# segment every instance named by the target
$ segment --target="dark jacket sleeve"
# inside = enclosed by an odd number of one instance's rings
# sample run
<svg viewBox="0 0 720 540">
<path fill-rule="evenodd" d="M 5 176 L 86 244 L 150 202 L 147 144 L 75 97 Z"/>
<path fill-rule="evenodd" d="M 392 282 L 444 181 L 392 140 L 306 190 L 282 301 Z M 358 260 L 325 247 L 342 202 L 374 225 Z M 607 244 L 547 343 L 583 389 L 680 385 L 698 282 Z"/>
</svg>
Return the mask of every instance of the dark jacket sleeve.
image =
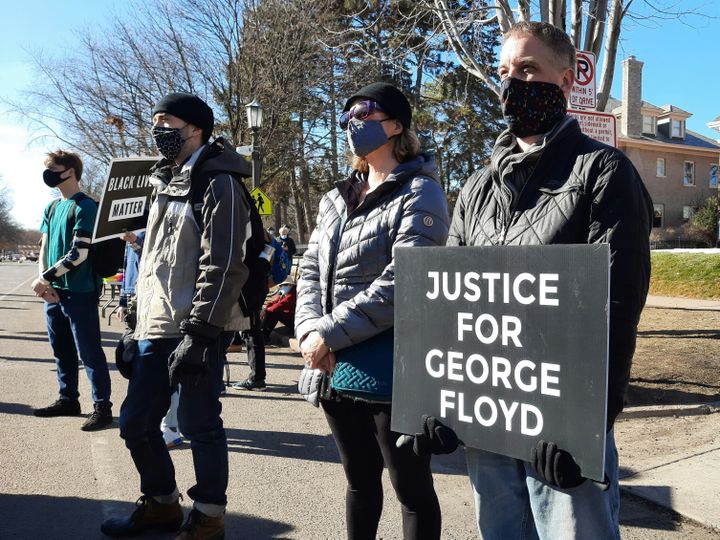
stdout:
<svg viewBox="0 0 720 540">
<path fill-rule="evenodd" d="M 603 159 L 598 160 L 597 180 L 593 188 L 588 239 L 588 243 L 609 243 L 611 260 L 610 275 L 610 313 L 607 429 L 611 429 L 617 416 L 623 410 L 625 392 L 628 384 L 635 346 L 638 322 L 647 296 L 650 276 L 650 259 L 649 240 L 653 211 L 652 201 L 639 176 L 629 159 L 619 152 L 611 152 Z"/>
<path fill-rule="evenodd" d="M 318 321 L 315 328 L 332 350 L 338 350 L 361 342 L 393 326 L 394 322 L 394 257 L 378 277 L 356 296 L 337 305 L 332 312 L 325 315 Z M 412 184 L 412 188 L 403 205 L 393 244 L 393 250 L 399 246 L 443 246 L 447 239 L 449 219 L 445 194 L 437 182 L 427 179 L 415 179 Z"/>
<path fill-rule="evenodd" d="M 191 316 L 214 326 L 222 328 L 229 322 L 233 309 L 237 305 L 242 287 L 247 279 L 249 271 L 243 262 L 245 254 L 246 243 L 251 234 L 249 208 L 248 203 L 237 181 L 227 174 L 221 174 L 212 179 L 204 196 L 202 212 L 201 254 L 199 262 L 199 271 Z"/>
</svg>

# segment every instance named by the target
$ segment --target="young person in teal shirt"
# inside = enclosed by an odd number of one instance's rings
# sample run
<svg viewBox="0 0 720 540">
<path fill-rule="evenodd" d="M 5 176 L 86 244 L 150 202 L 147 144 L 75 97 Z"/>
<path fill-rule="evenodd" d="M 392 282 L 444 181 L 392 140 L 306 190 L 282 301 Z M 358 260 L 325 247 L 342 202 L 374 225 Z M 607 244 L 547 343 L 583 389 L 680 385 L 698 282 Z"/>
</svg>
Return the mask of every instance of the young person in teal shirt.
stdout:
<svg viewBox="0 0 720 540">
<path fill-rule="evenodd" d="M 47 407 L 35 409 L 34 414 L 40 417 L 73 416 L 80 414 L 78 383 L 79 361 L 82 361 L 91 384 L 94 408 L 80 429 L 87 431 L 97 430 L 112 423 L 111 383 L 106 358 L 102 349 L 97 302 L 100 285 L 88 257 L 97 208 L 94 201 L 81 192 L 79 185 L 83 167 L 79 155 L 59 150 L 47 155 L 43 177 L 47 186 L 60 189 L 61 198 L 50 203 L 45 210 L 41 230 L 43 234 L 39 259 L 39 277 L 31 284 L 35 294 L 44 299 L 49 341 L 55 357 L 59 387 L 59 398 Z"/>
</svg>

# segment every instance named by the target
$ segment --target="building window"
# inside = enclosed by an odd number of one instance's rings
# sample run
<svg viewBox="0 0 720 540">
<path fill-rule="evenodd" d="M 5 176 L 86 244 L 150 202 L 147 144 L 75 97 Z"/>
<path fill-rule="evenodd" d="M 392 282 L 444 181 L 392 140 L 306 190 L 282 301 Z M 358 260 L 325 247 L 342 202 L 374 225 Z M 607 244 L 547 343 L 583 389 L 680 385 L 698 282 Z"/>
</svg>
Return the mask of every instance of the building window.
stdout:
<svg viewBox="0 0 720 540">
<path fill-rule="evenodd" d="M 671 119 L 671 137 L 676 138 L 684 138 L 684 125 L 683 127 L 684 122 L 681 120 Z"/>
<path fill-rule="evenodd" d="M 690 161 L 684 161 L 683 184 L 685 186 L 695 186 L 694 166 L 694 162 Z"/>
<path fill-rule="evenodd" d="M 664 219 L 664 204 L 654 204 L 653 228 L 659 228 L 663 227 Z"/>
<path fill-rule="evenodd" d="M 666 177 L 665 158 L 657 158 L 656 167 L 656 176 L 659 177 Z"/>
<path fill-rule="evenodd" d="M 642 132 L 645 134 L 655 135 L 656 131 L 656 118 L 653 116 L 649 116 L 643 115 L 643 123 Z"/>
<path fill-rule="evenodd" d="M 691 206 L 683 206 L 682 211 L 682 216 L 684 221 L 689 221 L 692 217 L 695 212 L 695 208 Z"/>
<path fill-rule="evenodd" d="M 709 171 L 709 187 L 713 189 L 717 189 L 718 185 L 718 164 L 711 164 Z"/>
</svg>

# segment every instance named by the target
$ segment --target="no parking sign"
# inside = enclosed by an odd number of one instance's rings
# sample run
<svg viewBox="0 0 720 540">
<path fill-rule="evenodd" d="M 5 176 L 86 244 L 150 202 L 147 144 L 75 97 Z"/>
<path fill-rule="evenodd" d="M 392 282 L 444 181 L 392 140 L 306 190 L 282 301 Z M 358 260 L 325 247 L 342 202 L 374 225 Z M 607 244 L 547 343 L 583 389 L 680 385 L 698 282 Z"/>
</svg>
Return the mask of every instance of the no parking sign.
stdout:
<svg viewBox="0 0 720 540">
<path fill-rule="evenodd" d="M 596 105 L 596 58 L 594 53 L 587 51 L 576 51 L 576 72 L 575 81 L 572 87 L 570 97 L 570 106 L 574 108 L 585 108 L 594 109 Z"/>
</svg>

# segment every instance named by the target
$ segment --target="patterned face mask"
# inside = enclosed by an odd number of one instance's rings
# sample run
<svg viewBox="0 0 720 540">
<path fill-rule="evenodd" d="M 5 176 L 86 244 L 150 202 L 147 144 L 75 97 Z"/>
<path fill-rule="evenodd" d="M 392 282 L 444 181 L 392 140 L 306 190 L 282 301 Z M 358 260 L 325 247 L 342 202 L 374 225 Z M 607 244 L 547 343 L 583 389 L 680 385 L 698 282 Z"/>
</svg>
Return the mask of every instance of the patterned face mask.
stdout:
<svg viewBox="0 0 720 540">
<path fill-rule="evenodd" d="M 152 127 L 152 136 L 159 152 L 168 160 L 175 160 L 179 154 L 185 141 L 181 133 L 181 128 L 159 127 Z"/>
<path fill-rule="evenodd" d="M 501 94 L 500 98 L 502 113 L 510 132 L 520 138 L 541 134 L 549 131 L 566 115 L 567 103 L 563 92 L 559 86 L 552 83 L 532 81 L 524 81 L 514 78 L 506 78 L 501 85 Z"/>
</svg>

